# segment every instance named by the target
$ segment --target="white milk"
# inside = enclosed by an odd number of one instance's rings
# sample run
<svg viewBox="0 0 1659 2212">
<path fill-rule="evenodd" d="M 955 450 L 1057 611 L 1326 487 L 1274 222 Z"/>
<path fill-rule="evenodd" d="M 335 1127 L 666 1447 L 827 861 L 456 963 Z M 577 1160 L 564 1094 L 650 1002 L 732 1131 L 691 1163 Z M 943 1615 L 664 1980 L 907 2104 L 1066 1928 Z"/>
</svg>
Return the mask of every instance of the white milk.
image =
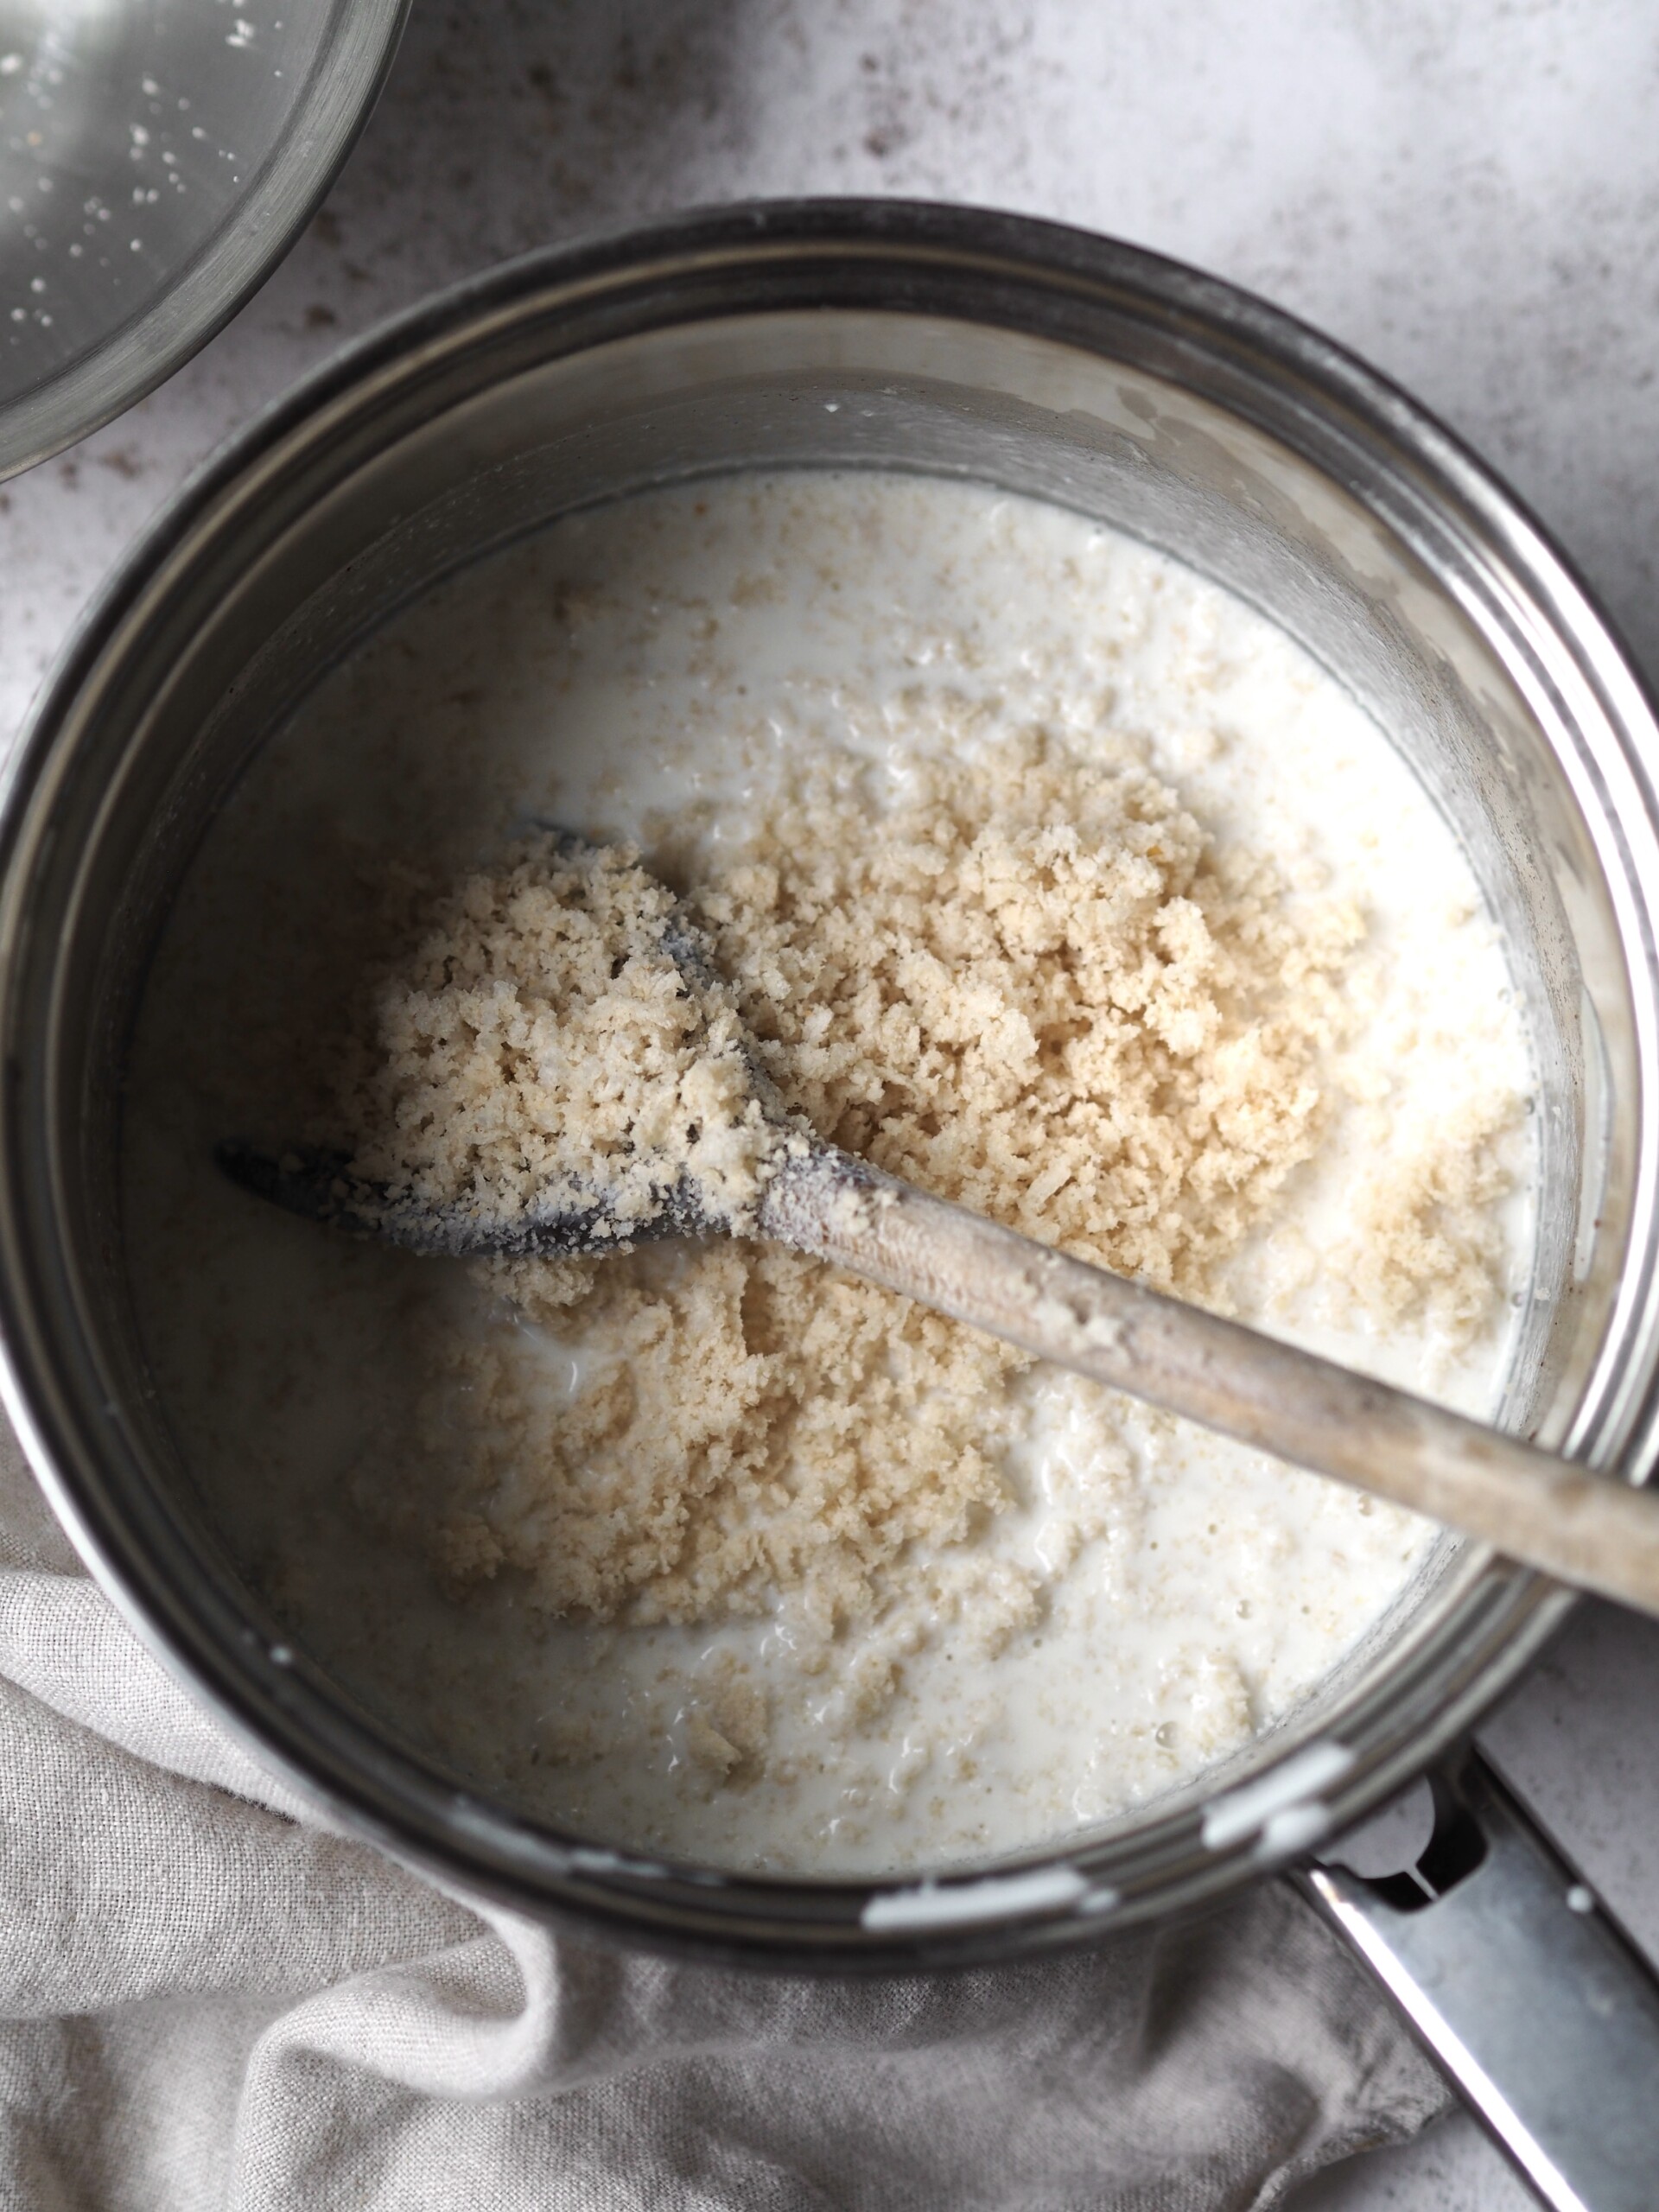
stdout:
<svg viewBox="0 0 1659 2212">
<path fill-rule="evenodd" d="M 1214 838 L 1273 854 L 1300 892 L 1352 895 L 1369 924 L 1349 984 L 1369 1019 L 1344 1075 L 1351 1100 L 1230 1280 L 1240 1313 L 1478 1414 L 1497 1404 L 1531 1239 L 1526 1122 L 1506 1142 L 1516 1191 L 1502 1209 L 1503 1274 L 1484 1327 L 1459 1344 L 1425 1325 L 1387 1330 L 1334 1291 L 1329 1260 L 1395 1152 L 1484 1100 L 1529 1091 L 1527 1047 L 1501 949 L 1458 844 L 1395 753 L 1344 691 L 1263 618 L 1167 559 L 1071 514 L 953 483 L 823 475 L 731 480 L 575 518 L 442 587 L 324 681 L 245 778 L 187 884 L 155 971 L 136 1046 L 128 1187 L 136 1284 L 160 1385 L 187 1460 L 233 1548 L 297 1645 L 415 1743 L 517 1803 L 593 1836 L 741 1867 L 888 1872 L 986 1856 L 1123 1813 L 1234 1751 L 1305 1697 L 1401 1591 L 1427 1535 L 1414 1518 L 1141 1408 L 1102 1412 L 1069 1376 L 1039 1368 L 1016 1383 L 1026 1417 L 1005 1465 L 1018 1501 L 972 1547 L 1041 1594 L 1040 1618 L 989 1656 L 974 1623 L 941 1631 L 920 1588 L 933 1563 L 820 1667 L 787 1599 L 770 1616 L 707 1630 L 549 1624 L 506 1577 L 461 1602 L 437 1587 L 416 1537 L 437 1502 L 396 1442 L 413 1393 L 409 1314 L 438 1300 L 459 1329 L 497 1328 L 461 1269 L 351 1243 L 262 1208 L 216 1175 L 209 1147 L 226 1134 L 280 1141 L 286 1104 L 249 1031 L 351 981 L 364 881 L 380 855 L 417 849 L 457 868 L 493 854 L 529 816 L 637 839 L 694 879 L 804 747 L 881 761 L 902 789 L 894 700 L 912 731 L 934 694 L 988 705 L 998 729 L 1040 721 L 1078 748 L 1129 732 Z M 735 1787 L 711 1778 L 688 1744 L 724 1656 L 765 1682 L 772 1715 L 765 1772 Z M 581 1387 L 580 1362 L 554 1339 L 519 1329 L 511 1352 L 556 1393 Z M 598 1755 L 560 1756 L 584 1721 Z"/>
</svg>

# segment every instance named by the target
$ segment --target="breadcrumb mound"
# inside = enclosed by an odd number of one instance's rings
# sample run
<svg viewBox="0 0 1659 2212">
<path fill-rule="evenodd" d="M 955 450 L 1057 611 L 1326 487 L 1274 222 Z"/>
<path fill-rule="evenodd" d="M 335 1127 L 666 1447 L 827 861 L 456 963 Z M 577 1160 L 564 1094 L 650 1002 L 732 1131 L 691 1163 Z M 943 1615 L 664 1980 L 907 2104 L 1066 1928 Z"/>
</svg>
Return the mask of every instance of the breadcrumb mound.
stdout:
<svg viewBox="0 0 1659 2212">
<path fill-rule="evenodd" d="M 824 1136 L 932 1191 L 1085 1257 L 1193 1298 L 1210 1295 L 1215 1274 L 1316 1142 L 1323 1108 L 1319 1058 L 1343 1027 L 1340 976 L 1363 925 L 1350 901 L 1294 911 L 1270 862 L 1215 852 L 1170 788 L 1135 764 L 1103 769 L 1038 733 L 991 748 L 970 765 L 936 760 L 917 766 L 905 801 L 881 814 L 824 767 L 772 812 L 745 861 L 704 890 L 700 907 L 765 1063 L 784 1097 Z"/>
<path fill-rule="evenodd" d="M 642 868 L 632 848 L 596 848 L 548 833 L 516 847 L 498 872 L 475 874 L 435 899 L 419 943 L 374 993 L 374 1050 L 357 1059 L 340 1104 L 357 1136 L 353 1170 L 390 1193 L 493 1221 L 591 1210 L 602 1197 L 602 1226 L 624 1241 L 677 1190 L 691 1192 L 709 1224 L 746 1229 L 784 1138 L 762 1116 L 730 991 L 705 965 L 705 947 L 683 932 L 672 894 Z"/>
<path fill-rule="evenodd" d="M 476 1503 L 445 1525 L 440 1561 L 462 1586 L 506 1564 L 527 1572 L 551 1611 L 594 1620 L 712 1621 L 765 1612 L 779 1589 L 807 1592 L 804 1619 L 825 1632 L 869 1610 L 906 1544 L 962 1542 L 1003 1500 L 994 1444 L 1012 1420 L 1001 1379 L 1024 1363 L 1019 1354 L 918 1306 L 779 1248 L 718 1245 L 549 1268 L 533 1262 L 490 1262 L 486 1273 L 520 1315 L 580 1351 L 588 1371 L 570 1396 L 553 1395 L 518 1344 L 450 1333 L 435 1351 L 446 1361 L 428 1411 L 449 1433 L 456 1397 L 465 1394 L 467 1478 Z"/>
<path fill-rule="evenodd" d="M 1200 1302 L 1224 1303 L 1220 1273 L 1317 1145 L 1331 1105 L 1324 1067 L 1344 1037 L 1344 969 L 1364 932 L 1352 903 L 1293 894 L 1267 859 L 1215 849 L 1173 791 L 1132 756 L 1102 761 L 1031 732 L 957 759 L 912 760 L 899 780 L 843 760 L 819 760 L 759 815 L 747 843 L 697 885 L 693 900 L 735 1007 L 785 1103 L 825 1138 L 1044 1241 Z M 938 1575 L 941 1599 L 995 1641 L 1035 1616 L 1039 1599 L 1003 1562 L 973 1570 L 973 1535 L 1008 1501 L 1004 1452 L 1021 1426 L 1024 1355 L 887 1292 L 777 1248 L 712 1240 L 573 1263 L 493 1262 L 480 1268 L 503 1318 L 493 1330 L 435 1330 L 425 1431 L 451 1464 L 460 1436 L 465 1468 L 435 1556 L 457 1588 L 512 1569 L 550 1614 L 592 1621 L 712 1623 L 765 1612 L 788 1592 L 795 1616 L 825 1632 L 879 1608 L 918 1561 L 958 1556 L 964 1571 Z M 620 1007 L 596 988 L 594 1024 L 567 1031 L 545 984 L 570 941 L 571 912 L 549 856 L 528 849 L 442 899 L 414 963 L 380 989 L 384 1076 L 354 1095 L 359 1122 L 389 1115 L 410 1174 L 448 1175 L 453 1146 L 495 1198 L 529 1201 L 573 1111 L 615 1111 L 616 1062 L 683 1083 L 683 1013 L 632 985 Z M 1440 1160 L 1394 1201 L 1421 1234 L 1389 1234 L 1382 1274 L 1363 1294 L 1407 1305 L 1480 1256 L 1465 1238 L 1452 1258 L 1433 1244 L 1433 1217 L 1478 1218 L 1486 1185 L 1453 1188 Z M 561 1358 L 532 1354 L 523 1326 Z"/>
</svg>

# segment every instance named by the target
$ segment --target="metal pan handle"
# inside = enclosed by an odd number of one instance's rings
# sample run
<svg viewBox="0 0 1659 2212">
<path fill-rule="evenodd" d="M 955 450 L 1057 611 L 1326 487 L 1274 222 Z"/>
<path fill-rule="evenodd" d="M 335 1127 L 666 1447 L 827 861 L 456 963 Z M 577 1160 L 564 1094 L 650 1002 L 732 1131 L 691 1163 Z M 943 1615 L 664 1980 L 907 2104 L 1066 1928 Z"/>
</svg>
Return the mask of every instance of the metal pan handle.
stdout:
<svg viewBox="0 0 1659 2212">
<path fill-rule="evenodd" d="M 1369 1879 L 1333 1860 L 1301 1869 L 1295 1878 L 1344 1934 L 1405 2013 L 1416 2032 L 1544 2203 L 1557 2212 L 1651 2212 L 1659 2202 L 1659 1981 L 1649 1962 L 1487 1761 L 1475 1751 L 1433 1777 L 1434 1832 L 1414 1871 Z"/>
</svg>

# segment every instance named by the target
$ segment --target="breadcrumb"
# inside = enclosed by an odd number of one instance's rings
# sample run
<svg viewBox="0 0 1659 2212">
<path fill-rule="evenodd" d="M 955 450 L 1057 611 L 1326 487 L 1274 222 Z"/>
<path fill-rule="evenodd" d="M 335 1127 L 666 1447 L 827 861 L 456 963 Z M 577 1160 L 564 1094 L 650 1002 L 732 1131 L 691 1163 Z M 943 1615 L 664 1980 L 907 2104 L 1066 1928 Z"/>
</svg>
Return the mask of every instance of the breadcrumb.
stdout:
<svg viewBox="0 0 1659 2212">
<path fill-rule="evenodd" d="M 358 1135 L 353 1170 L 389 1195 L 503 1223 L 529 1214 L 582 1215 L 590 1240 L 622 1242 L 674 1200 L 713 1227 L 750 1228 L 761 1188 L 787 1137 L 763 1116 L 729 990 L 706 966 L 706 948 L 683 931 L 671 893 L 640 867 L 633 849 L 595 847 L 548 833 L 515 848 L 497 874 L 475 873 L 434 901 L 421 941 L 374 993 L 376 1045 L 344 1087 L 343 1114 Z"/>
</svg>

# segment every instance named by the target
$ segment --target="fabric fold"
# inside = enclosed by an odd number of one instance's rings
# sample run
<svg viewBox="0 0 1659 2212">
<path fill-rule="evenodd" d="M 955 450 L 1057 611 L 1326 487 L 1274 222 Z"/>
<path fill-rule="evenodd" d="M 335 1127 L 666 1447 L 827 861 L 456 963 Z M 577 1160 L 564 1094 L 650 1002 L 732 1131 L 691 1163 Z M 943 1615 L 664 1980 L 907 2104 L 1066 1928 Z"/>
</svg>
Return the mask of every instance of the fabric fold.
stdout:
<svg viewBox="0 0 1659 2212">
<path fill-rule="evenodd" d="M 1018 1967 L 846 1980 L 706 1969 L 608 1949 L 429 1884 L 317 1820 L 143 1648 L 92 1580 L 71 1566 L 14 1449 L 0 1464 L 0 2202 L 48 2212 L 391 2212 L 438 2204 L 747 2212 L 1258 2212 L 1321 2164 L 1367 2144 L 1403 2140 L 1445 2105 L 1445 2089 L 1341 1944 L 1286 1885 L 1266 1883 L 1201 1922 L 1135 1931 L 1093 1950 Z"/>
</svg>

